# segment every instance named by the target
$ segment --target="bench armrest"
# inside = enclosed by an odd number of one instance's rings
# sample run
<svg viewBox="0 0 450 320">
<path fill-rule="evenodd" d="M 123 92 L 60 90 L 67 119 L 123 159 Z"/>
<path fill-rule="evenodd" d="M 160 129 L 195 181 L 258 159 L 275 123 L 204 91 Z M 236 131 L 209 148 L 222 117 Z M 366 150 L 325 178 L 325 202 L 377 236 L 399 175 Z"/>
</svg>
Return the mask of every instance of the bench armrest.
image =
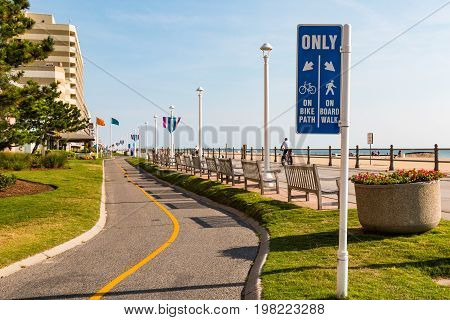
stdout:
<svg viewBox="0 0 450 320">
<path fill-rule="evenodd" d="M 340 179 L 340 177 L 320 177 L 320 180 L 327 181 L 335 181 Z"/>
<path fill-rule="evenodd" d="M 265 170 L 261 172 L 261 180 L 262 178 L 263 177 L 265 173 L 273 174 L 274 175 L 277 180 L 278 178 L 278 174 L 281 172 L 278 168 L 278 170 L 276 169 L 274 170 Z"/>
</svg>

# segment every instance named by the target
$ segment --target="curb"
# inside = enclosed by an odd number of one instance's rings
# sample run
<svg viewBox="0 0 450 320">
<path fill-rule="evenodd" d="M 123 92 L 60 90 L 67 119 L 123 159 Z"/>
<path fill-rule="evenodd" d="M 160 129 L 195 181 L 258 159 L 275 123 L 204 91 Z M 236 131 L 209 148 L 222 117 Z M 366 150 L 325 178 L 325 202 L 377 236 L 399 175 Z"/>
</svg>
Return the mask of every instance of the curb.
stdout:
<svg viewBox="0 0 450 320">
<path fill-rule="evenodd" d="M 102 164 L 103 170 L 102 191 L 100 205 L 100 214 L 97 223 L 89 230 L 80 235 L 75 238 L 57 246 L 19 261 L 0 269 L 0 278 L 3 278 L 23 269 L 39 263 L 84 243 L 91 239 L 101 231 L 102 231 L 106 223 L 107 215 L 105 205 L 106 198 L 105 189 L 105 172 L 104 159 Z"/>
<path fill-rule="evenodd" d="M 179 186 L 171 184 L 138 167 L 133 167 L 139 170 L 139 172 L 144 174 L 152 178 L 161 183 L 171 187 L 178 191 L 182 191 L 190 197 L 214 209 L 224 211 L 236 217 L 240 220 L 251 226 L 253 230 L 259 237 L 259 246 L 257 255 L 249 271 L 246 283 L 245 283 L 243 291 L 241 295 L 243 300 L 260 300 L 262 289 L 261 282 L 259 277 L 269 252 L 269 245 L 270 237 L 266 229 L 260 225 L 257 221 L 238 210 L 215 202 L 210 199 L 187 190 Z"/>
</svg>

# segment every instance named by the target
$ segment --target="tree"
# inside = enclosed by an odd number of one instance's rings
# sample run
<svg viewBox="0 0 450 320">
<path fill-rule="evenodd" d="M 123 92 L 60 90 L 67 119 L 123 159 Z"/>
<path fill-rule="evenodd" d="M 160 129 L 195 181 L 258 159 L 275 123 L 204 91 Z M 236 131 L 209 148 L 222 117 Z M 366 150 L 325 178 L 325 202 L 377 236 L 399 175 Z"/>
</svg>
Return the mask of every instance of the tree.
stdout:
<svg viewBox="0 0 450 320">
<path fill-rule="evenodd" d="M 57 88 L 58 83 L 53 83 L 47 86 L 42 86 L 30 81 L 24 88 L 24 97 L 19 104 L 16 122 L 14 123 L 15 131 L 26 136 L 30 143 L 36 143 L 32 152 L 35 153 L 39 145 L 45 146 L 47 141 L 50 136 L 57 136 L 61 133 L 74 132 L 85 129 L 88 125 L 88 120 L 82 118 L 80 110 L 76 106 L 72 106 L 63 101 L 59 100 L 60 93 Z"/>
<path fill-rule="evenodd" d="M 24 88 L 17 86 L 16 83 L 24 73 L 12 70 L 22 65 L 27 64 L 37 60 L 42 60 L 48 57 L 48 55 L 53 49 L 53 40 L 49 37 L 42 41 L 36 42 L 32 42 L 18 38 L 22 34 L 31 29 L 34 24 L 33 20 L 25 16 L 24 11 L 29 8 L 29 0 L 0 0 L 0 150 L 27 143 L 29 138 L 29 132 L 17 131 L 18 127 L 15 123 L 18 115 L 18 106 L 24 98 Z"/>
</svg>

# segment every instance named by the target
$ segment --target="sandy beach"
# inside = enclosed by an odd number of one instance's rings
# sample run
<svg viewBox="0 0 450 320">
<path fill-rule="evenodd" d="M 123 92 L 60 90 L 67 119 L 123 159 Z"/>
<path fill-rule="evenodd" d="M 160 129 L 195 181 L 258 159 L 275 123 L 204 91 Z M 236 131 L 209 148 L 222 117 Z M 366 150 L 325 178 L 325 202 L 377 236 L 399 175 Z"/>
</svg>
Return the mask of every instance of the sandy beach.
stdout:
<svg viewBox="0 0 450 320">
<path fill-rule="evenodd" d="M 410 156 L 396 157 L 394 160 L 394 169 L 421 169 L 434 170 L 434 157 L 421 155 Z M 359 164 L 361 170 L 388 171 L 390 162 L 389 160 L 389 156 L 372 156 L 372 160 L 369 159 L 369 156 L 365 155 L 360 157 Z M 329 162 L 328 156 L 320 156 L 316 155 L 311 157 L 311 164 L 315 164 L 323 166 L 328 166 Z M 450 158 L 440 158 L 439 170 L 450 175 Z M 293 160 L 294 164 L 307 164 L 307 155 L 293 155 Z M 340 157 L 334 155 L 332 158 L 332 167 L 340 167 Z M 349 164 L 351 168 L 355 168 L 356 161 L 356 157 L 350 157 Z M 253 155 L 253 160 L 261 160 L 262 158 L 261 153 L 255 153 Z M 226 152 L 222 151 L 220 155 L 226 157 L 232 157 L 232 152 Z M 234 159 L 240 159 L 240 152 L 234 152 Z M 281 152 L 277 154 L 277 162 L 281 162 Z M 271 154 L 271 162 L 275 162 L 275 158 L 274 154 Z M 250 160 L 250 154 L 247 154 L 247 160 Z M 217 158 L 218 154 L 216 149 L 215 155 Z"/>
</svg>

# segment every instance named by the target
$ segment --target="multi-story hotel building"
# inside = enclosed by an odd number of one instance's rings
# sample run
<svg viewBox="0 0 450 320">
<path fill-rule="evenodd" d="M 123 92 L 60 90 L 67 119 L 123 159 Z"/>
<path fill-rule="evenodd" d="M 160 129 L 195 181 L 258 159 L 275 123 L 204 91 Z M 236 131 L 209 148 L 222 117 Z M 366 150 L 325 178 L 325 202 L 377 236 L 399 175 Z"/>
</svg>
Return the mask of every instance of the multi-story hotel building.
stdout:
<svg viewBox="0 0 450 320">
<path fill-rule="evenodd" d="M 26 15 L 35 21 L 33 28 L 19 37 L 30 41 L 40 41 L 50 36 L 54 41 L 54 51 L 50 53 L 49 57 L 42 61 L 35 61 L 28 65 L 18 68 L 24 71 L 24 75 L 19 82 L 24 83 L 30 79 L 42 85 L 46 85 L 56 81 L 59 82 L 59 89 L 61 93 L 61 99 L 73 106 L 79 107 L 82 117 L 88 119 L 90 115 L 84 100 L 83 67 L 83 60 L 75 26 L 70 24 L 57 24 L 52 14 L 40 14 L 27 12 Z M 74 134 L 64 135 L 66 140 L 79 143 L 92 140 L 90 129 L 86 129 L 85 131 Z"/>
</svg>

